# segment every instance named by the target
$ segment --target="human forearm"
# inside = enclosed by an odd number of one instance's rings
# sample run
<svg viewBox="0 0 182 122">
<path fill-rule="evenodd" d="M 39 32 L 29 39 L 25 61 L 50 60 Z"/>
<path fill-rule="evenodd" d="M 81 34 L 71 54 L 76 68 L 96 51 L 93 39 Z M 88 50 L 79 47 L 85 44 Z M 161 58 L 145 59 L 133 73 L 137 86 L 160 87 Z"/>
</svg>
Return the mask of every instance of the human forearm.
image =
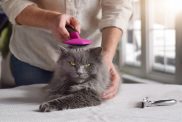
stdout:
<svg viewBox="0 0 182 122">
<path fill-rule="evenodd" d="M 102 46 L 105 53 L 105 54 L 109 56 L 108 58 L 112 60 L 115 54 L 116 49 L 121 36 L 123 35 L 121 34 L 127 30 L 127 28 L 128 22 L 130 18 L 132 10 L 132 1 L 130 0 L 113 0 L 115 1 L 109 0 L 103 0 L 101 1 L 102 13 L 102 18 L 99 25 L 100 29 L 102 29 L 103 34 L 102 38 L 103 38 L 102 42 Z"/>
<path fill-rule="evenodd" d="M 118 72 L 112 62 L 113 58 L 115 54 L 116 49 L 121 37 L 123 32 L 119 28 L 112 26 L 113 27 L 108 27 L 103 29 L 102 32 L 102 45 L 103 51 L 102 49 L 103 55 L 103 60 L 106 64 L 108 67 L 110 74 L 111 80 L 112 82 L 110 87 L 103 93 L 102 97 L 103 99 L 107 99 L 111 98 L 115 96 L 119 88 L 120 80 L 120 76 Z"/>
<path fill-rule="evenodd" d="M 102 45 L 101 45 L 103 49 L 103 53 L 105 57 L 108 60 L 112 61 L 113 58 L 115 54 L 116 49 L 122 35 L 122 31 L 118 28 L 114 27 L 107 27 L 109 28 L 104 28 L 102 31 Z"/>
<path fill-rule="evenodd" d="M 53 20 L 61 14 L 58 12 L 51 11 L 42 9 L 40 8 L 35 4 L 33 5 L 27 6 L 15 19 L 18 24 L 31 26 L 38 27 L 46 28 L 46 29 L 50 28 L 51 25 L 49 24 L 53 23 Z"/>
<path fill-rule="evenodd" d="M 79 23 L 77 19 L 69 15 L 60 13 L 59 12 L 47 10 L 39 8 L 36 4 L 26 7 L 16 18 L 16 23 L 23 25 L 31 26 L 35 27 L 39 27 L 47 29 L 52 31 L 52 32 L 58 39 L 62 40 L 66 40 L 69 38 L 69 34 L 65 27 L 66 24 L 70 24 L 71 25 L 79 32 L 80 32 L 80 27 Z"/>
</svg>

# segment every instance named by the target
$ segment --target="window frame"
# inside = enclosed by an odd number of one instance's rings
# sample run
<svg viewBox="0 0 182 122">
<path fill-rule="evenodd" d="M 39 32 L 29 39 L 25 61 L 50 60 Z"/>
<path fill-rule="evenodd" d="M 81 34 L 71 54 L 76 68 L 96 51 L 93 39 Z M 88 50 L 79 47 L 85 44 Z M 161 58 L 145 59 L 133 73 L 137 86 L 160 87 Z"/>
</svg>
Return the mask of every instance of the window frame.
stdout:
<svg viewBox="0 0 182 122">
<path fill-rule="evenodd" d="M 157 81 L 163 83 L 180 83 L 178 79 L 182 79 L 182 64 L 178 63 L 178 64 L 176 63 L 176 71 L 174 74 L 170 74 L 170 73 L 154 71 L 152 65 L 152 45 L 152 41 L 149 34 L 149 30 L 150 24 L 149 22 L 150 18 L 149 13 L 148 15 L 150 9 L 149 4 L 150 1 L 148 0 L 140 0 L 140 7 L 141 23 L 141 65 L 140 67 L 127 65 L 128 64 L 124 64 L 125 61 L 124 56 L 126 51 L 125 50 L 126 40 L 122 40 L 120 44 L 120 49 L 119 60 L 119 64 L 121 71 L 121 72 L 143 78 Z M 176 46 L 176 53 L 175 51 L 176 57 L 176 62 L 180 62 L 179 61 L 179 58 L 177 58 L 180 52 L 179 53 L 180 49 L 179 47 L 180 46 Z M 182 41 L 180 41 L 182 38 L 182 37 L 177 37 L 182 35 L 178 34 L 176 34 L 176 45 L 179 43 L 182 45 Z M 180 25 L 181 27 L 180 32 L 182 32 L 182 24 Z M 123 39 L 125 39 L 125 36 L 127 35 L 124 35 Z M 181 69 L 179 68 L 181 65 Z M 144 41 L 147 40 L 149 41 Z M 176 78 L 177 77 L 179 78 Z"/>
</svg>

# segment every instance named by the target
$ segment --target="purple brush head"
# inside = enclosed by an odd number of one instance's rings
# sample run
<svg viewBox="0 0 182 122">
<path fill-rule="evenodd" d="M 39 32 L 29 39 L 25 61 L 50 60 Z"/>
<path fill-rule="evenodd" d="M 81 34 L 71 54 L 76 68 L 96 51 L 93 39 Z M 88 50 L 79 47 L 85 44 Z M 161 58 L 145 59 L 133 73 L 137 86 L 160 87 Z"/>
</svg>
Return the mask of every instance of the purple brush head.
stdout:
<svg viewBox="0 0 182 122">
<path fill-rule="evenodd" d="M 68 31 L 70 34 L 70 39 L 63 42 L 66 44 L 78 46 L 83 46 L 88 45 L 92 43 L 90 40 L 88 40 L 81 38 L 78 32 L 70 26 L 68 25 L 66 25 L 66 27 Z"/>
<path fill-rule="evenodd" d="M 70 35 L 70 39 L 64 42 L 66 44 L 73 45 L 77 45 L 81 46 L 84 45 L 82 46 L 87 45 L 91 44 L 91 42 L 92 41 L 80 38 L 80 36 L 78 32 L 71 32 Z"/>
</svg>

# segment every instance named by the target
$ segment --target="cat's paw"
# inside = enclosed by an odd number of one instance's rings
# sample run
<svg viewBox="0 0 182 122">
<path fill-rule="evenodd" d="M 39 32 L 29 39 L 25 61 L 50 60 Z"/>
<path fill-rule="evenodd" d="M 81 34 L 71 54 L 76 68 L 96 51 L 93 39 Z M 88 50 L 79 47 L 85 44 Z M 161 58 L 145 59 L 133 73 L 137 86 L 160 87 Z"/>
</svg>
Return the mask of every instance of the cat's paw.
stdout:
<svg viewBox="0 0 182 122">
<path fill-rule="evenodd" d="M 46 102 L 42 103 L 39 107 L 39 111 L 42 112 L 49 112 L 57 110 L 56 109 L 56 107 L 51 105 L 49 102 Z"/>
</svg>

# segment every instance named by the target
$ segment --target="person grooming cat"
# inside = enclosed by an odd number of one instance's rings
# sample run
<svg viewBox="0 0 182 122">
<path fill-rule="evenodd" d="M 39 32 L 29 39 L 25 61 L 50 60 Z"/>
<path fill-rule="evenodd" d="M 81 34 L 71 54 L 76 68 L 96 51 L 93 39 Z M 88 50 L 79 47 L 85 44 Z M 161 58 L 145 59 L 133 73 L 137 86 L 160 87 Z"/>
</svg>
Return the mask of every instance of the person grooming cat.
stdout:
<svg viewBox="0 0 182 122">
<path fill-rule="evenodd" d="M 105 63 L 103 63 L 102 58 L 102 53 L 101 55 L 102 48 L 100 47 L 96 47 L 98 48 L 94 48 L 86 50 L 81 48 L 70 49 L 60 48 L 61 52 L 60 57 L 57 63 L 54 74 L 53 78 L 49 84 L 49 99 L 48 101 L 41 104 L 39 108 L 39 111 L 44 112 L 48 112 L 56 110 L 70 109 L 86 107 L 99 105 L 103 101 L 102 97 L 102 93 L 109 87 L 111 83 L 110 74 Z"/>
<path fill-rule="evenodd" d="M 80 34 L 82 38 L 88 39 L 93 41 L 91 47 L 96 47 L 101 46 L 103 50 L 102 51 L 104 61 L 107 65 L 110 75 L 112 83 L 108 89 L 104 92 L 102 96 L 104 99 L 108 99 L 113 98 L 116 94 L 119 88 L 120 80 L 120 75 L 117 71 L 112 61 L 118 44 L 124 32 L 126 32 L 128 23 L 132 13 L 132 0 L 70 0 L 53 0 L 55 1 L 47 0 L 2 0 L 1 5 L 4 12 L 5 12 L 13 26 L 13 31 L 10 44 L 11 59 L 10 57 L 11 72 L 15 80 L 15 86 L 28 85 L 33 84 L 44 83 L 48 83 L 53 75 L 54 66 L 60 55 L 56 52 L 58 45 L 62 45 L 65 40 L 69 39 L 69 34 L 65 27 L 67 24 L 73 26 Z"/>
</svg>

